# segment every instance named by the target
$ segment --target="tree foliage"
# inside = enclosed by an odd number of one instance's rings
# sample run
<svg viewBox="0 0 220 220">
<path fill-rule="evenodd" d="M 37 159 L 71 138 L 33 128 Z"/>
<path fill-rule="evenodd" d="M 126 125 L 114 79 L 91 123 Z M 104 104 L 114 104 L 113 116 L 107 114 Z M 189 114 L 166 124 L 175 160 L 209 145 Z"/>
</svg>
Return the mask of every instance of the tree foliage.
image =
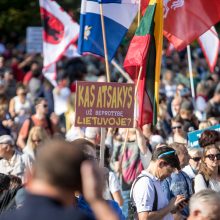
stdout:
<svg viewBox="0 0 220 220">
<path fill-rule="evenodd" d="M 7 41 L 11 40 L 12 37 L 13 41 L 16 35 L 16 38 L 21 38 L 25 37 L 26 32 L 26 28 L 29 26 L 40 26 L 41 24 L 39 4 L 39 0 L 0 0 L 0 29 L 1 37 Z M 80 4 L 80 0 L 59 0 L 57 1 L 65 10 L 70 11 L 71 9 L 71 13 L 75 18 L 77 21 L 78 19 Z"/>
</svg>

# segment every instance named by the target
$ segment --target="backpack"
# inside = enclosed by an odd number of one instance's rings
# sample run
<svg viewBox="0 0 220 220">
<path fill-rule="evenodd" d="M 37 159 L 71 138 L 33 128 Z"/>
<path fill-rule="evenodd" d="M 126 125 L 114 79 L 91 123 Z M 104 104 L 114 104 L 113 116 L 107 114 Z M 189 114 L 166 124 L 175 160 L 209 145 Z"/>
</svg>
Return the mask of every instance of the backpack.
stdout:
<svg viewBox="0 0 220 220">
<path fill-rule="evenodd" d="M 133 193 L 133 189 L 138 180 L 142 178 L 142 177 L 146 177 L 150 179 L 151 179 L 150 177 L 146 175 L 141 175 L 143 176 L 139 176 L 134 182 L 131 190 L 131 200 L 128 205 L 128 216 L 127 220 L 134 220 L 137 215 L 137 212 L 136 207 L 134 203 Z M 157 206 L 158 208 L 158 196 L 156 188 L 154 184 L 153 183 L 154 191 L 154 198 L 152 211 L 156 211 L 158 210 Z"/>
</svg>

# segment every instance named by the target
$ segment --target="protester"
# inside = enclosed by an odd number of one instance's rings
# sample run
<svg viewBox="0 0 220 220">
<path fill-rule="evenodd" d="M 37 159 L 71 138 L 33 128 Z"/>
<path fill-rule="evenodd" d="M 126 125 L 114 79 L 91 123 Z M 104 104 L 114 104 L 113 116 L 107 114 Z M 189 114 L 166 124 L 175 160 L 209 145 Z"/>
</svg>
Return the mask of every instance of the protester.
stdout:
<svg viewBox="0 0 220 220">
<path fill-rule="evenodd" d="M 207 118 L 212 117 L 216 117 L 219 121 L 220 117 L 220 106 L 219 108 L 220 104 L 220 83 L 219 83 L 216 88 L 214 94 L 214 96 L 208 101 L 206 109 L 206 116 Z"/>
<path fill-rule="evenodd" d="M 0 136 L 0 157 L 4 159 L 1 159 L 0 162 L 0 173 L 9 174 L 11 174 L 21 178 L 24 183 L 25 180 L 25 172 L 30 169 L 31 169 L 31 166 L 32 162 L 29 157 L 27 157 L 18 151 L 17 151 L 15 147 L 13 138 L 9 135 L 4 135 Z"/>
<path fill-rule="evenodd" d="M 174 197 L 178 196 L 179 195 L 183 195 L 187 202 L 188 201 L 193 193 L 192 183 L 188 175 L 182 170 L 178 170 L 174 172 L 162 182 L 163 190 L 169 201 Z M 169 146 L 175 150 L 179 160 L 180 164 L 180 168 L 182 169 L 187 165 L 188 165 L 189 160 L 189 156 L 185 145 L 180 143 L 174 143 L 169 145 Z M 186 219 L 189 214 L 188 206 L 185 206 L 183 210 L 181 210 L 181 212 L 177 211 L 174 215 L 174 219 L 183 218 Z"/>
<path fill-rule="evenodd" d="M 202 190 L 203 189 L 210 188 L 215 191 L 218 192 L 220 192 L 220 174 L 219 170 L 220 164 L 220 149 L 214 145 L 208 145 L 210 146 L 206 146 L 204 150 L 203 155 L 200 166 L 199 171 L 195 178 L 195 182 L 194 186 L 195 192 L 198 192 Z"/>
<path fill-rule="evenodd" d="M 13 219 L 22 220 L 36 219 L 37 220 L 51 219 L 64 220 L 77 219 L 75 220 L 89 219 L 87 215 L 81 211 L 73 207 L 73 195 L 76 190 L 80 192 L 83 190 L 85 197 L 91 206 L 98 219 L 102 220 L 106 219 L 117 220 L 116 216 L 109 206 L 103 201 L 101 194 L 102 189 L 101 184 L 97 187 L 101 180 L 96 167 L 90 163 L 83 163 L 86 159 L 82 151 L 63 140 L 55 139 L 49 141 L 42 146 L 37 153 L 36 158 L 36 162 L 34 165 L 33 177 L 31 175 L 27 185 L 27 194 L 23 206 L 18 210 L 3 217 L 4 220 L 9 220 Z M 82 176 L 82 182 L 81 182 L 81 174 Z"/>
<path fill-rule="evenodd" d="M 141 172 L 137 179 L 134 181 L 131 192 L 131 197 L 134 204 L 136 208 L 137 212 L 138 219 L 173 219 L 171 212 L 175 212 L 180 204 L 185 202 L 185 198 L 183 195 L 179 195 L 176 197 L 174 197 L 169 203 L 166 197 L 162 190 L 161 181 L 170 176 L 172 172 L 176 169 L 180 169 L 179 160 L 174 149 L 167 147 L 160 147 L 154 151 L 149 167 L 145 170 Z"/>
<path fill-rule="evenodd" d="M 189 205 L 190 209 L 190 215 L 188 219 L 189 220 L 204 220 L 202 219 L 209 220 L 219 220 L 220 218 L 220 211 L 219 213 L 220 205 L 220 194 L 215 192 L 215 191 L 208 189 L 204 190 L 202 190 L 191 197 Z"/>
<path fill-rule="evenodd" d="M 190 148 L 188 149 L 189 159 L 189 164 L 185 166 L 182 170 L 188 175 L 191 180 L 193 180 L 197 174 L 199 170 L 200 162 L 202 157 L 202 153 L 201 149 L 197 148 Z"/>
<path fill-rule="evenodd" d="M 58 132 L 57 123 L 58 125 L 58 120 L 56 116 L 54 115 L 51 115 L 51 117 L 48 117 L 48 105 L 47 101 L 43 98 L 38 98 L 35 103 L 35 105 L 36 113 L 31 116 L 30 118 L 26 119 L 21 128 L 19 132 L 18 140 L 17 141 L 17 145 L 22 149 L 25 147 L 26 143 L 30 130 L 32 127 L 33 126 L 39 126 L 44 128 L 47 132 L 49 136 L 53 136 L 54 133 Z"/>
<path fill-rule="evenodd" d="M 115 186 L 114 188 L 114 192 L 112 195 L 113 198 L 108 197 L 107 193 L 110 189 L 109 185 L 110 183 L 109 173 L 106 167 L 104 169 L 103 167 L 104 184 L 104 188 L 102 193 L 103 197 L 116 213 L 120 220 L 125 220 L 125 219 L 119 206 L 123 201 L 121 197 L 120 193 L 118 186 L 116 187 L 118 191 L 115 191 Z M 83 138 L 79 138 L 71 142 L 73 146 L 78 148 L 82 150 L 86 159 L 92 162 L 96 164 L 100 161 L 97 159 L 96 147 L 93 143 Z M 92 210 L 90 204 L 86 201 L 83 193 L 79 193 L 81 194 L 77 195 L 76 202 L 76 206 L 79 208 L 83 210 L 89 215 L 91 219 L 95 220 L 95 214 Z M 100 181 L 100 186 L 102 186 L 102 184 Z M 110 178 L 114 180 L 116 179 Z"/>
<path fill-rule="evenodd" d="M 30 132 L 28 137 L 27 144 L 23 150 L 23 153 L 28 155 L 32 160 L 35 160 L 36 152 L 40 144 L 41 144 L 49 138 L 49 137 L 45 129 L 41 127 L 37 126 L 35 126 L 31 128 Z"/>
</svg>

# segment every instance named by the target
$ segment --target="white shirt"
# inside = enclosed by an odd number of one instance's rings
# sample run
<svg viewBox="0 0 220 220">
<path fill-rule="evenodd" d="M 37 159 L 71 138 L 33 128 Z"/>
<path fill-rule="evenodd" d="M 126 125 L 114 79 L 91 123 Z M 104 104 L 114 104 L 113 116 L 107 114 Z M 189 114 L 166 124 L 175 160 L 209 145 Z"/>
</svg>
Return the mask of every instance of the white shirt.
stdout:
<svg viewBox="0 0 220 220">
<path fill-rule="evenodd" d="M 105 191 L 104 189 L 103 197 L 106 199 L 113 199 L 112 196 L 112 194 L 116 192 L 121 190 L 120 184 L 118 179 L 115 173 L 111 171 L 109 171 L 108 176 L 108 180 L 106 184 Z"/>
<path fill-rule="evenodd" d="M 195 193 L 196 193 L 204 189 L 210 188 L 211 189 L 217 192 L 220 192 L 220 182 L 216 180 L 212 179 L 209 180 L 208 188 L 207 185 L 203 177 L 203 175 L 199 174 L 197 176 L 196 174 L 195 181 L 195 186 L 194 184 Z"/>
<path fill-rule="evenodd" d="M 30 158 L 23 154 L 17 151 L 15 151 L 15 152 L 11 159 L 9 160 L 4 159 L 4 158 L 0 160 L 0 173 L 7 174 L 15 175 L 16 176 L 22 179 L 22 182 L 24 182 L 24 176 L 25 172 L 27 169 L 31 169 L 32 162 L 31 162 Z"/>
<path fill-rule="evenodd" d="M 189 165 L 185 166 L 182 170 L 183 171 L 191 178 L 189 179 L 194 179 L 196 175 L 193 171 L 191 166 Z"/>
<path fill-rule="evenodd" d="M 167 206 L 169 202 L 164 193 L 162 189 L 161 183 L 158 178 L 155 177 L 151 174 L 144 170 L 139 176 L 144 174 L 145 175 L 149 176 L 151 178 L 146 177 L 143 177 L 138 180 L 132 188 L 133 190 L 131 191 L 133 196 L 134 203 L 137 209 L 137 213 L 152 211 L 153 208 L 153 204 L 155 196 L 154 185 L 155 187 L 157 192 L 158 198 L 158 204 L 157 209 L 159 210 Z M 173 220 L 173 217 L 171 213 L 169 213 L 162 219 L 165 220 Z"/>
<path fill-rule="evenodd" d="M 66 112 L 68 107 L 68 99 L 71 93 L 70 89 L 67 87 L 63 87 L 65 88 L 61 88 L 58 92 L 56 88 L 53 90 L 54 106 L 54 110 L 55 114 L 59 116 L 60 115 Z"/>
</svg>

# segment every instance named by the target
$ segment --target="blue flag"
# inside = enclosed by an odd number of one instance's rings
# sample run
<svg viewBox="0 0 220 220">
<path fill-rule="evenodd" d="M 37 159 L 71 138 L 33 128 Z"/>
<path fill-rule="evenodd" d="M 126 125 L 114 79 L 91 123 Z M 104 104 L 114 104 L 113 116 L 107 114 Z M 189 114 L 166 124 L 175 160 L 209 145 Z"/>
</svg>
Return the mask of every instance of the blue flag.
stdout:
<svg viewBox="0 0 220 220">
<path fill-rule="evenodd" d="M 100 12 L 99 3 L 101 2 L 103 6 L 103 10 L 104 20 L 106 35 L 106 39 L 108 54 L 108 58 L 110 62 L 113 58 L 123 38 L 127 32 L 137 13 L 138 9 L 138 1 L 136 2 L 132 0 L 92 0 L 82 0 L 81 6 L 80 29 L 80 33 L 78 43 L 78 50 L 81 55 L 85 52 L 88 52 L 99 55 L 104 57 L 104 51 L 102 33 Z"/>
</svg>

